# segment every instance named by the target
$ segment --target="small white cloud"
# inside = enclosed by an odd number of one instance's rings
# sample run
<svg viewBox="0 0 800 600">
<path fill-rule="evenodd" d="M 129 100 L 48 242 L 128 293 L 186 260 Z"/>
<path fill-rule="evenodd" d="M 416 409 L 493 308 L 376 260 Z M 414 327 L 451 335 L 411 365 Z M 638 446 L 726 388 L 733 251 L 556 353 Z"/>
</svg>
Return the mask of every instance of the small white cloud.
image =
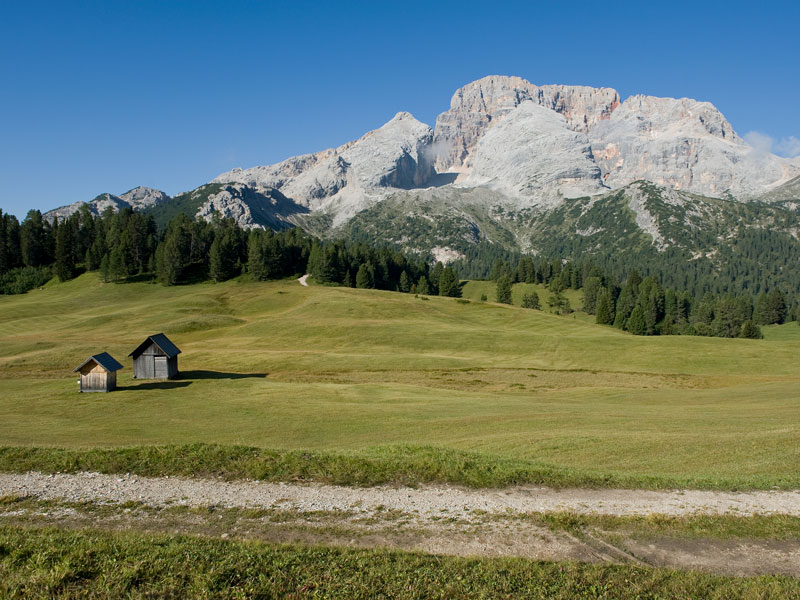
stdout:
<svg viewBox="0 0 800 600">
<path fill-rule="evenodd" d="M 800 156 L 800 139 L 794 136 L 790 136 L 781 140 L 774 145 L 774 151 L 780 155 L 792 158 L 795 157 Z"/>
<path fill-rule="evenodd" d="M 765 153 L 774 153 L 780 156 L 791 158 L 800 156 L 800 139 L 794 136 L 786 137 L 778 140 L 766 134 L 756 131 L 750 131 L 743 136 L 745 141 L 757 151 Z"/>
<path fill-rule="evenodd" d="M 768 135 L 755 131 L 750 131 L 743 136 L 745 141 L 751 146 L 758 151 L 766 153 L 770 153 L 775 142 L 774 138 Z"/>
</svg>

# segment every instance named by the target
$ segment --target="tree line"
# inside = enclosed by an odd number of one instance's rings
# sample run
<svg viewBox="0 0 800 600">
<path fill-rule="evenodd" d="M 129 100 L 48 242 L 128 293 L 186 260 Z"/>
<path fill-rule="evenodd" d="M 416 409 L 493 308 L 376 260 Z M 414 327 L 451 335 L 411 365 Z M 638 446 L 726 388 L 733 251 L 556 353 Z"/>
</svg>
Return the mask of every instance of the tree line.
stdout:
<svg viewBox="0 0 800 600">
<path fill-rule="evenodd" d="M 220 282 L 247 273 L 258 281 L 309 273 L 319 282 L 359 288 L 456 297 L 461 295 L 460 271 L 454 266 L 435 263 L 386 247 L 375 247 L 360 243 L 315 240 L 298 228 L 279 231 L 241 228 L 231 219 L 194 220 L 180 213 L 160 232 L 152 216 L 127 209 L 116 212 L 109 208 L 97 217 L 85 205 L 66 219 L 45 219 L 39 210 L 31 210 L 21 224 L 13 215 L 0 213 L 0 294 L 21 293 L 48 282 L 54 275 L 64 282 L 85 271 L 98 271 L 105 282 L 156 279 L 166 286 L 208 280 Z M 489 254 L 476 249 L 476 268 L 489 271 L 489 278 L 496 282 L 497 301 L 512 304 L 511 290 L 514 282 L 545 284 L 549 294 L 546 302 L 556 314 L 574 311 L 564 293 L 566 289 L 583 290 L 583 311 L 595 316 L 597 323 L 614 326 L 637 335 L 679 334 L 730 337 L 760 337 L 760 326 L 798 318 L 798 302 L 776 288 L 758 295 L 707 292 L 698 298 L 688 290 L 664 286 L 660 277 L 651 274 L 643 278 L 633 269 L 623 281 L 595 263 L 495 254 L 490 268 L 485 261 Z M 542 301 L 534 291 L 523 296 L 522 307 L 540 309 Z"/>
<path fill-rule="evenodd" d="M 549 293 L 547 303 L 557 313 L 569 312 L 573 310 L 563 292 L 567 288 L 583 291 L 583 311 L 594 316 L 598 324 L 610 325 L 637 335 L 666 335 L 670 334 L 754 338 L 762 337 L 760 325 L 779 324 L 791 319 L 799 319 L 800 304 L 795 300 L 793 308 L 784 292 L 777 288 L 757 295 L 706 292 L 699 300 L 688 291 L 663 287 L 659 279 L 652 275 L 643 278 L 633 269 L 623 282 L 619 282 L 594 263 L 588 262 L 582 264 L 557 260 L 540 260 L 535 262 L 532 257 L 521 257 L 514 266 L 507 261 L 497 260 L 492 267 L 489 278 L 496 282 L 496 297 L 498 302 L 512 304 L 511 289 L 514 282 L 536 283 L 545 285 Z M 522 307 L 541 308 L 539 296 L 534 292 L 523 297 Z"/>
<path fill-rule="evenodd" d="M 341 241 L 323 242 L 312 238 L 297 227 L 278 232 L 260 229 L 244 230 L 232 219 L 193 220 L 180 212 L 160 233 L 152 216 L 126 208 L 118 212 L 109 209 L 95 217 L 86 205 L 66 219 L 45 219 L 39 210 L 31 210 L 21 225 L 14 216 L 0 213 L 0 294 L 21 293 L 45 283 L 54 276 L 65 282 L 84 271 L 98 271 L 105 282 L 155 279 L 167 286 L 210 280 L 221 282 L 248 272 L 255 280 L 268 280 L 306 273 L 323 283 L 415 293 L 461 296 L 459 273 L 438 261 L 434 266 L 400 252 Z"/>
</svg>

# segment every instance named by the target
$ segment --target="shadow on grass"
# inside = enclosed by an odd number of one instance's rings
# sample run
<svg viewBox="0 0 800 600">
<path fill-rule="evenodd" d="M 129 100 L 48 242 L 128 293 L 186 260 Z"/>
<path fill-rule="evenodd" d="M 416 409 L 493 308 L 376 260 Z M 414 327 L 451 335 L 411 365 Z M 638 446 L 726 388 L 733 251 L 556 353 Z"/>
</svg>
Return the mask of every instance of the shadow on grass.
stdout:
<svg viewBox="0 0 800 600">
<path fill-rule="evenodd" d="M 191 381 L 159 380 L 155 381 L 150 380 L 144 383 L 122 386 L 118 386 L 116 390 L 125 391 L 148 390 L 166 390 L 186 387 L 191 385 Z"/>
<path fill-rule="evenodd" d="M 250 378 L 266 378 L 268 373 L 236 373 L 205 370 L 180 371 L 176 379 L 183 380 L 231 379 L 232 380 Z"/>
</svg>

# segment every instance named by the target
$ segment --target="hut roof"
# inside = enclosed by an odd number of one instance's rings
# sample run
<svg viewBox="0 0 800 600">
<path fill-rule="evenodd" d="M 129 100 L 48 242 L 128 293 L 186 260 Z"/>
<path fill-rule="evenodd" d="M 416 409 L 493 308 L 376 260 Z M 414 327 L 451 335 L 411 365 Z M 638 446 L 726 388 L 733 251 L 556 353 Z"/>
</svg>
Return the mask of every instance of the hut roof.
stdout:
<svg viewBox="0 0 800 600">
<path fill-rule="evenodd" d="M 158 333 L 147 337 L 137 348 L 132 351 L 129 355 L 135 358 L 142 354 L 149 343 L 154 343 L 160 350 L 166 354 L 169 359 L 181 353 L 181 350 L 174 345 L 164 333 Z"/>
<path fill-rule="evenodd" d="M 85 361 L 75 368 L 73 372 L 76 372 L 82 369 L 85 365 L 91 361 L 93 361 L 108 372 L 114 372 L 123 368 L 123 365 L 117 361 L 109 354 L 104 352 L 90 357 Z"/>
</svg>

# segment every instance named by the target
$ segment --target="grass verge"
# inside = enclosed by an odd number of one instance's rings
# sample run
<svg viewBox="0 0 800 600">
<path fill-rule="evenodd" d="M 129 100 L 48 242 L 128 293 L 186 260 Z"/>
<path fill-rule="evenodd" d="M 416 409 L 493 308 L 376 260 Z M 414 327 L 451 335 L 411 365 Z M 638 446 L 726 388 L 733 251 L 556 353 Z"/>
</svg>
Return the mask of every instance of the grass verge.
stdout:
<svg viewBox="0 0 800 600">
<path fill-rule="evenodd" d="M 616 476 L 564 469 L 530 461 L 502 458 L 487 454 L 434 447 L 404 446 L 378 447 L 355 453 L 341 453 L 326 451 L 281 451 L 242 446 L 232 446 L 196 443 L 187 445 L 145 446 L 123 448 L 69 449 L 33 447 L 0 447 L 0 472 L 26 472 L 30 471 L 74 473 L 91 471 L 109 474 L 130 473 L 146 476 L 214 477 L 230 480 L 244 479 L 287 482 L 308 481 L 340 485 L 371 486 L 384 484 L 413 485 L 431 483 L 461 485 L 474 488 L 499 488 L 524 484 L 545 485 L 553 487 L 579 487 L 649 489 L 670 489 L 679 488 L 736 490 L 773 488 L 794 489 L 800 486 L 800 481 L 793 479 L 763 482 L 749 478 L 740 480 L 691 478 L 674 479 L 642 476 Z"/>
<path fill-rule="evenodd" d="M 624 566 L 537 562 L 518 559 L 466 559 L 389 551 L 287 546 L 180 536 L 175 537 L 129 533 L 69 532 L 50 529 L 22 529 L 2 527 L 0 531 L 0 596 L 5 598 L 216 597 L 371 598 L 616 598 L 785 598 L 800 595 L 800 580 L 777 576 L 742 578 L 710 575 L 696 572 Z"/>
</svg>

